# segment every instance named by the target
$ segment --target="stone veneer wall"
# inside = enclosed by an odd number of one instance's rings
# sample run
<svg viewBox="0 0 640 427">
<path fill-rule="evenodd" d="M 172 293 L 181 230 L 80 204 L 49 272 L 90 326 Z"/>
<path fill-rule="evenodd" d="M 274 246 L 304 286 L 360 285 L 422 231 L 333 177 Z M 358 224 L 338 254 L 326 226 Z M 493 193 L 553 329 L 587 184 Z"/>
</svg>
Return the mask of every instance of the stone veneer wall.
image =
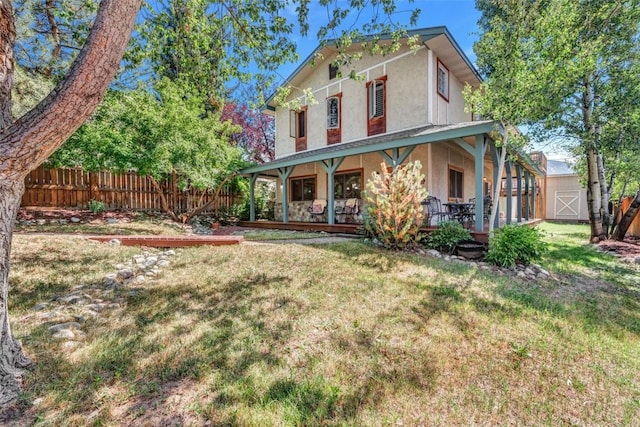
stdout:
<svg viewBox="0 0 640 427">
<path fill-rule="evenodd" d="M 312 205 L 313 201 L 302 201 L 298 202 L 289 202 L 289 221 L 300 222 L 327 222 L 327 217 L 326 212 L 324 215 L 316 217 L 312 217 L 309 211 Z M 282 208 L 282 203 L 276 202 L 274 209 L 275 221 L 282 221 L 283 217 Z M 362 223 L 363 200 L 359 200 L 359 206 L 360 208 L 358 214 L 353 217 L 353 223 Z M 346 199 L 335 200 L 335 207 L 345 207 Z M 343 223 L 347 221 L 345 215 L 336 215 L 336 223 Z M 352 221 L 349 220 L 350 224 Z"/>
</svg>

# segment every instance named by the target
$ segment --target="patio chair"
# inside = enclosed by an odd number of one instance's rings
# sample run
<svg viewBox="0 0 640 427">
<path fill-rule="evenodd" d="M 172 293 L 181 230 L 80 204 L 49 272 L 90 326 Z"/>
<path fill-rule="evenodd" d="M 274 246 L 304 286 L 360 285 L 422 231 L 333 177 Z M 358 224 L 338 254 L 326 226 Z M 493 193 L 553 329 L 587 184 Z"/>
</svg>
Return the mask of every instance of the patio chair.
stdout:
<svg viewBox="0 0 640 427">
<path fill-rule="evenodd" d="M 360 211 L 359 203 L 359 199 L 355 198 L 349 198 L 344 201 L 344 203 L 341 201 L 336 201 L 335 205 L 335 209 L 336 223 L 356 223 L 356 216 Z"/>
<path fill-rule="evenodd" d="M 323 199 L 315 199 L 312 204 L 312 205 L 308 210 L 311 216 L 312 222 L 320 222 L 323 218 L 326 213 L 327 201 Z"/>
<path fill-rule="evenodd" d="M 343 212 L 345 216 L 345 222 L 349 222 L 354 223 L 355 221 L 355 217 L 359 211 L 359 200 L 356 198 L 351 198 L 346 201 Z"/>
<path fill-rule="evenodd" d="M 431 226 L 433 218 L 436 220 L 434 224 L 435 225 L 445 220 L 449 219 L 450 213 L 442 210 L 441 201 L 437 198 L 433 196 L 429 196 L 420 203 L 426 208 L 424 224 L 427 226 Z"/>
<path fill-rule="evenodd" d="M 483 197 L 483 219 L 488 221 L 491 212 L 492 204 L 492 200 L 491 196 L 487 195 Z"/>
<path fill-rule="evenodd" d="M 483 218 L 484 220 L 488 220 L 489 218 L 492 205 L 492 199 L 490 195 L 487 195 L 483 197 Z M 468 203 L 472 203 L 475 204 L 476 198 L 470 198 Z"/>
</svg>

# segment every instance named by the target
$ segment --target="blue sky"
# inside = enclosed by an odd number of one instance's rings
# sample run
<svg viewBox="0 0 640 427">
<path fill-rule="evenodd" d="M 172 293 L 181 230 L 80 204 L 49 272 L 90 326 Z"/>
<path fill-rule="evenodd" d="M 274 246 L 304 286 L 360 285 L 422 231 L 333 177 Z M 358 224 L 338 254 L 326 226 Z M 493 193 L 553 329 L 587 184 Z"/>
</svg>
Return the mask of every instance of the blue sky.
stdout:
<svg viewBox="0 0 640 427">
<path fill-rule="evenodd" d="M 439 26 L 446 26 L 470 60 L 474 62 L 473 44 L 478 38 L 477 22 L 480 17 L 480 13 L 475 7 L 475 0 L 415 0 L 411 2 L 404 0 L 396 0 L 397 10 L 407 12 L 398 12 L 394 17 L 398 22 L 409 27 L 410 11 L 417 8 L 421 9 L 420 17 L 416 25 L 409 28 L 419 28 Z M 326 14 L 325 10 L 320 8 L 316 5 L 312 5 L 310 9 L 310 22 L 311 28 L 307 37 L 302 37 L 294 34 L 293 40 L 298 46 L 299 62 L 294 64 L 286 64 L 279 68 L 280 78 L 284 79 L 290 75 L 299 64 L 303 60 L 319 45 L 316 36 L 318 25 L 314 26 L 314 22 L 324 23 L 322 17 Z M 367 22 L 365 11 L 359 20 L 360 24 Z M 295 22 L 294 12 L 292 9 L 289 18 Z M 337 0 L 339 6 L 346 4 L 346 0 Z"/>
</svg>

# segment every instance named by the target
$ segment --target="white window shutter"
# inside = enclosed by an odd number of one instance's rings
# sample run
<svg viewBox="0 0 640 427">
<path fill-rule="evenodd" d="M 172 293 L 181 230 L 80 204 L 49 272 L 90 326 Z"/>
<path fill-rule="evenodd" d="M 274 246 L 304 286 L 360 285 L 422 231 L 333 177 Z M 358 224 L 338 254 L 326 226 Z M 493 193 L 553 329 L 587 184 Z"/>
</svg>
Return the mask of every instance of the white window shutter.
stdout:
<svg viewBox="0 0 640 427">
<path fill-rule="evenodd" d="M 294 110 L 290 110 L 290 137 L 294 137 L 293 138 L 297 137 L 297 115 L 295 111 Z"/>
</svg>

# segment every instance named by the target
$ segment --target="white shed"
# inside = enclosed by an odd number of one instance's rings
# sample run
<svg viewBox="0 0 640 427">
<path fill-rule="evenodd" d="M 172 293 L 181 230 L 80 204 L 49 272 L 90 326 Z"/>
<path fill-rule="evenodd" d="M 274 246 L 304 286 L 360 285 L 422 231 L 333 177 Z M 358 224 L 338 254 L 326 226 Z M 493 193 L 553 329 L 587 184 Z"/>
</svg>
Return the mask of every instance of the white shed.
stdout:
<svg viewBox="0 0 640 427">
<path fill-rule="evenodd" d="M 546 188 L 546 219 L 560 221 L 588 221 L 587 192 L 585 187 L 581 185 L 579 176 L 575 171 L 572 164 L 566 161 L 558 160 L 548 160 L 547 165 Z"/>
</svg>

